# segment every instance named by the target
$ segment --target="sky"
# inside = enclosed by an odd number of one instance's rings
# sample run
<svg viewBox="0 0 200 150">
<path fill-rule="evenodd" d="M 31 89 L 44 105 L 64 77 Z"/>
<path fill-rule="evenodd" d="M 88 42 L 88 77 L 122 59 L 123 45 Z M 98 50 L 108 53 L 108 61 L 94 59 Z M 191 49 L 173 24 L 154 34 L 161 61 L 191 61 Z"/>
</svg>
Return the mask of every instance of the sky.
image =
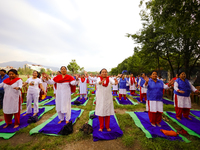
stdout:
<svg viewBox="0 0 200 150">
<path fill-rule="evenodd" d="M 139 14 L 140 10 L 139 5 L 140 0 L 36 0 L 0 0 L 0 63 L 11 61 L 27 61 L 46 66 L 59 67 L 63 65 L 67 66 L 72 59 L 75 59 L 78 65 L 88 71 L 98 71 L 104 68 L 111 71 L 111 68 L 115 67 L 125 59 L 133 55 L 133 50 L 136 45 L 132 39 L 126 37 L 126 33 L 136 34 L 142 27 L 142 23 Z"/>
</svg>

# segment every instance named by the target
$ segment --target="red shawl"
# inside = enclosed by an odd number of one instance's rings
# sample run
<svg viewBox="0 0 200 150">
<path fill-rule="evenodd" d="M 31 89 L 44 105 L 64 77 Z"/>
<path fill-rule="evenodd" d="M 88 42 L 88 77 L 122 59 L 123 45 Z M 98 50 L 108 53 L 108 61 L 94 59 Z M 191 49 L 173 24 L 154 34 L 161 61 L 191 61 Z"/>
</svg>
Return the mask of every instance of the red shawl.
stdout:
<svg viewBox="0 0 200 150">
<path fill-rule="evenodd" d="M 109 82 L 109 77 L 106 77 L 106 83 L 103 82 L 102 85 L 106 87 L 108 86 Z M 101 82 L 103 79 L 100 75 Z"/>
<path fill-rule="evenodd" d="M 85 78 L 81 78 L 81 79 L 82 84 L 85 80 Z"/>
<path fill-rule="evenodd" d="M 10 78 L 8 78 L 3 81 L 3 82 L 8 85 L 12 85 L 13 84 L 17 81 L 21 79 L 22 78 L 17 78 L 10 80 Z"/>
<path fill-rule="evenodd" d="M 135 77 L 130 77 L 131 83 L 132 86 L 134 82 L 135 84 Z"/>
<path fill-rule="evenodd" d="M 57 75 L 57 76 L 53 78 L 54 82 L 59 83 L 70 82 L 74 80 L 75 79 L 71 76 L 66 74 L 64 78 L 63 79 L 62 75 Z M 73 93 L 76 91 L 76 86 L 74 86 L 70 84 L 72 94 Z M 56 84 L 54 85 L 56 90 L 57 87 Z"/>
</svg>

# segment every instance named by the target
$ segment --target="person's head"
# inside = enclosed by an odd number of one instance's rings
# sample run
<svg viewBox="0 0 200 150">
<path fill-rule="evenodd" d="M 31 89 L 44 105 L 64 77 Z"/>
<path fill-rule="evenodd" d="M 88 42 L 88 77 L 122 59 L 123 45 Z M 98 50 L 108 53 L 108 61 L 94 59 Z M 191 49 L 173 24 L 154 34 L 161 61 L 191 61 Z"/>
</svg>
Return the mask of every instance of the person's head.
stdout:
<svg viewBox="0 0 200 150">
<path fill-rule="evenodd" d="M 157 80 L 157 72 L 156 71 L 152 71 L 151 76 L 151 77 L 153 80 Z"/>
<path fill-rule="evenodd" d="M 18 73 L 16 69 L 10 69 L 8 72 L 8 74 L 10 79 L 15 79 L 18 75 Z"/>
<path fill-rule="evenodd" d="M 61 71 L 57 71 L 57 75 L 60 75 L 61 73 Z"/>
<path fill-rule="evenodd" d="M 67 72 L 67 68 L 65 66 L 61 66 L 60 70 L 62 75 L 65 75 Z"/>
<path fill-rule="evenodd" d="M 34 70 L 32 76 L 33 74 L 33 78 L 37 78 L 38 76 L 38 71 Z"/>
<path fill-rule="evenodd" d="M 81 78 L 84 78 L 86 76 L 83 74 L 81 74 Z"/>
<path fill-rule="evenodd" d="M 180 79 L 185 80 L 186 76 L 186 73 L 183 71 L 178 74 L 178 75 Z"/>
<path fill-rule="evenodd" d="M 37 74 L 38 72 L 37 78 L 40 78 L 41 76 L 41 75 L 38 71 Z M 43 75 L 44 77 L 44 73 L 42 73 Z"/>
<path fill-rule="evenodd" d="M 129 75 L 126 75 L 126 78 L 129 78 Z"/>
<path fill-rule="evenodd" d="M 133 77 L 133 73 L 131 73 L 130 77 Z"/>
<path fill-rule="evenodd" d="M 106 78 L 108 74 L 106 69 L 104 67 L 100 72 L 100 76 L 104 78 Z"/>
<path fill-rule="evenodd" d="M 180 77 L 179 76 L 179 74 L 176 74 L 176 78 Z"/>
<path fill-rule="evenodd" d="M 2 69 L 0 71 L 0 75 L 3 76 L 6 74 L 6 70 Z"/>
<path fill-rule="evenodd" d="M 145 77 L 145 73 L 141 73 L 141 77 L 145 78 L 143 77 Z"/>
</svg>

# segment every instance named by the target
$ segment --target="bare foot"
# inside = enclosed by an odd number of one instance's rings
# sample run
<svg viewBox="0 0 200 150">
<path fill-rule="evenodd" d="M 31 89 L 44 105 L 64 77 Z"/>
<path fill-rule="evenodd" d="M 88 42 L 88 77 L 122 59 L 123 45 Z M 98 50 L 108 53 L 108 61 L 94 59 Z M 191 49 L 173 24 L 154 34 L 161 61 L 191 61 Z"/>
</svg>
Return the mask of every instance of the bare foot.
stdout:
<svg viewBox="0 0 200 150">
<path fill-rule="evenodd" d="M 22 116 L 26 116 L 28 114 L 26 113 Z"/>
<path fill-rule="evenodd" d="M 66 124 L 70 122 L 68 121 L 66 121 Z"/>
<path fill-rule="evenodd" d="M 121 100 L 120 98 L 119 100 Z"/>
<path fill-rule="evenodd" d="M 100 132 L 102 132 L 102 129 L 99 129 Z"/>
<path fill-rule="evenodd" d="M 150 124 L 154 127 L 156 127 L 156 125 L 152 123 Z"/>
<path fill-rule="evenodd" d="M 182 119 L 177 117 L 178 120 L 180 120 Z"/>
<path fill-rule="evenodd" d="M 20 126 L 19 125 L 16 125 L 12 128 L 16 128 Z"/>
<path fill-rule="evenodd" d="M 33 116 L 37 115 L 37 113 L 34 113 Z"/>
<path fill-rule="evenodd" d="M 60 124 L 62 121 L 61 120 L 57 123 Z"/>
<path fill-rule="evenodd" d="M 108 132 L 112 130 L 110 129 L 109 127 L 107 130 Z"/>
<path fill-rule="evenodd" d="M 6 125 L 2 128 L 7 128 L 9 126 L 7 125 Z"/>
<path fill-rule="evenodd" d="M 158 123 L 157 126 L 160 127 L 162 126 Z"/>
<path fill-rule="evenodd" d="M 84 99 L 87 100 L 87 98 Z"/>
<path fill-rule="evenodd" d="M 193 119 L 189 117 L 187 119 L 191 120 Z"/>
</svg>

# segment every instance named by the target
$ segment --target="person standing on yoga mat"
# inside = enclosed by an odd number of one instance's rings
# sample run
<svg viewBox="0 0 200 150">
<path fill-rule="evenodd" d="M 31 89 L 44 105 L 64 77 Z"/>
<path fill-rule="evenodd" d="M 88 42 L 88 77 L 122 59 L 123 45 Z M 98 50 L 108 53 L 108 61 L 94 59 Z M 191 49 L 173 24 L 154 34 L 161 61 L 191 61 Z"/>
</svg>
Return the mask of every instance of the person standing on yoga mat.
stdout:
<svg viewBox="0 0 200 150">
<path fill-rule="evenodd" d="M 147 90 L 144 86 L 143 88 L 143 86 L 145 82 L 144 78 L 146 78 L 145 73 L 141 73 L 141 76 L 138 82 L 138 83 L 140 87 L 140 101 L 142 102 L 144 97 L 145 101 L 147 100 L 147 94 L 146 96 Z"/>
<path fill-rule="evenodd" d="M 126 90 L 129 91 L 130 89 L 129 82 L 127 82 L 126 85 Z M 125 79 L 128 81 L 129 81 L 129 74 L 128 76 L 127 74 Z"/>
<path fill-rule="evenodd" d="M 186 76 L 185 72 L 181 72 L 178 74 L 179 78 L 177 78 L 174 84 L 174 103 L 176 114 L 176 118 L 179 120 L 181 120 L 182 116 L 182 113 L 184 118 L 187 118 L 191 120 L 191 118 L 189 118 L 189 115 L 191 107 L 191 102 L 190 95 L 191 91 L 195 92 L 200 93 L 188 80 L 187 78 L 186 80 Z"/>
<path fill-rule="evenodd" d="M 63 121 L 65 120 L 67 124 L 71 118 L 71 93 L 74 93 L 76 90 L 76 86 L 79 82 L 78 75 L 75 76 L 76 80 L 71 76 L 67 74 L 67 68 L 64 66 L 63 65 L 60 69 L 61 71 L 61 75 L 57 75 L 57 76 L 52 79 L 54 80 L 50 80 L 46 81 L 50 84 L 52 84 L 56 85 L 56 105 L 56 110 L 58 114 L 58 118 L 61 120 L 57 123 L 59 124 Z"/>
<path fill-rule="evenodd" d="M 135 95 L 136 86 L 135 83 L 136 85 L 136 80 L 132 73 L 131 74 L 131 75 L 129 79 L 130 90 L 130 94 L 133 95 Z"/>
<path fill-rule="evenodd" d="M 12 124 L 12 120 L 13 114 L 15 119 L 14 128 L 16 128 L 19 126 L 20 122 L 20 116 L 21 100 L 21 96 L 20 98 L 21 93 L 20 89 L 22 88 L 22 80 L 16 76 L 18 75 L 17 70 L 13 69 L 12 69 L 8 71 L 9 78 L 5 79 L 0 85 L 0 88 L 4 88 L 5 93 L 3 101 L 3 107 L 4 117 L 6 124 L 7 125 L 2 128 L 5 128 L 10 125 Z"/>
<path fill-rule="evenodd" d="M 118 90 L 118 83 L 117 85 L 113 84 L 112 86 L 113 92 L 113 94 L 117 94 Z M 116 74 L 113 78 L 114 80 L 117 79 L 119 83 L 120 78 L 117 78 Z"/>
<path fill-rule="evenodd" d="M 79 87 L 80 96 L 81 100 L 83 95 L 86 101 L 87 99 L 87 82 L 88 78 L 85 78 L 85 75 L 83 74 L 82 73 L 81 78 L 79 78 L 80 85 L 79 86 Z"/>
<path fill-rule="evenodd" d="M 145 79 L 145 83 L 144 83 L 143 87 L 147 88 L 147 94 L 146 109 L 148 112 L 149 118 L 152 126 L 156 127 L 156 125 L 160 127 L 161 126 L 160 123 L 162 119 L 163 107 L 163 100 L 162 102 L 163 96 L 163 89 L 169 89 L 172 84 L 173 86 L 174 81 L 170 81 L 168 85 L 165 85 L 162 80 L 157 79 L 157 72 L 155 71 L 153 71 L 150 79 L 147 77 L 143 78 Z"/>
<path fill-rule="evenodd" d="M 119 100 L 121 100 L 122 96 L 123 94 L 124 96 L 124 100 L 126 100 L 126 84 L 129 82 L 125 79 L 125 75 L 123 74 L 122 74 L 120 79 L 119 82 Z"/>
<path fill-rule="evenodd" d="M 33 116 L 37 115 L 38 111 L 39 113 L 38 105 L 38 101 L 39 99 L 40 87 L 41 89 L 44 93 L 44 95 L 46 95 L 46 91 L 43 86 L 42 83 L 41 79 L 39 78 L 38 77 L 38 73 L 37 71 L 33 71 L 33 77 L 27 79 L 27 80 L 23 85 L 23 87 L 27 85 L 27 84 L 29 85 L 27 93 L 27 110 L 25 114 L 23 116 L 27 115 L 28 114 L 32 113 L 32 99 L 34 102 L 34 112 Z"/>
<path fill-rule="evenodd" d="M 105 126 L 107 130 L 107 131 L 111 131 L 110 126 L 110 115 L 114 115 L 114 111 L 113 98 L 111 88 L 113 84 L 117 85 L 118 83 L 117 79 L 113 80 L 112 78 L 108 77 L 108 74 L 106 69 L 105 68 L 100 71 L 100 77 L 97 78 L 97 87 L 96 96 L 97 100 L 96 102 L 95 113 L 99 118 L 100 127 L 99 131 L 101 131 L 102 133 L 104 126 L 104 118 L 105 120 Z"/>
</svg>

